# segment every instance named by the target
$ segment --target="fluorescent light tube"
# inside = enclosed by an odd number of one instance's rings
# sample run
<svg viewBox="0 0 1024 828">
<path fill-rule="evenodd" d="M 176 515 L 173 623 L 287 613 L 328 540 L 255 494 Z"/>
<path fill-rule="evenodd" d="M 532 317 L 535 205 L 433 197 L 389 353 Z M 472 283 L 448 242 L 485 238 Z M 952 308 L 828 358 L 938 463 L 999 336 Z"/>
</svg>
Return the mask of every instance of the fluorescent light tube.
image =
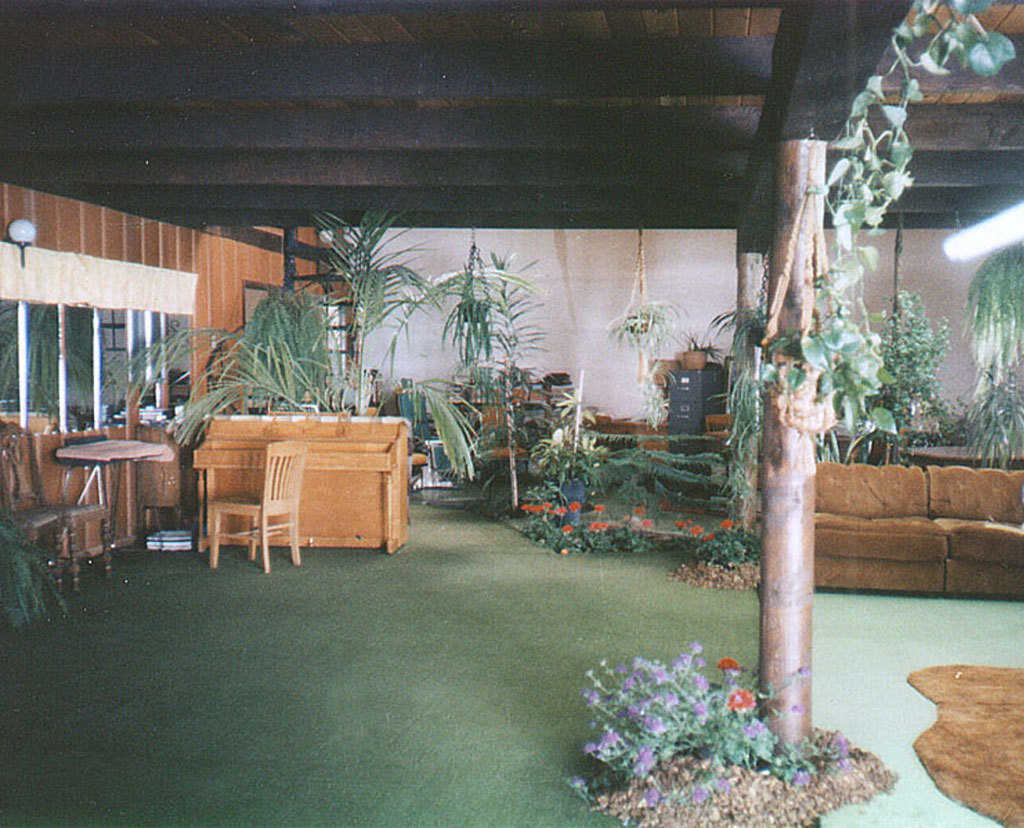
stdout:
<svg viewBox="0 0 1024 828">
<path fill-rule="evenodd" d="M 964 261 L 984 255 L 1024 239 L 1024 201 L 976 224 L 966 228 L 946 238 L 943 242 L 943 249 L 949 260 Z"/>
</svg>

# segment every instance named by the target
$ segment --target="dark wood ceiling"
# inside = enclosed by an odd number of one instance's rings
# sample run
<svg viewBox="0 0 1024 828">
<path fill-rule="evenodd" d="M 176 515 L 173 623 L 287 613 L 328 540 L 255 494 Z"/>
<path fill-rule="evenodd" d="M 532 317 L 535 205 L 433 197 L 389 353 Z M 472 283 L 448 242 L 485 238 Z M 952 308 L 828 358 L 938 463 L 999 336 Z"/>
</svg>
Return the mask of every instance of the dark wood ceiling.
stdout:
<svg viewBox="0 0 1024 828">
<path fill-rule="evenodd" d="M 910 6 L 907 0 L 824 2 L 618 2 L 591 0 L 320 0 L 298 4 L 281 0 L 114 0 L 86 6 L 67 0 L 8 0 L 0 14 L 0 179 L 186 225 L 308 225 L 310 210 L 329 209 L 354 217 L 371 208 L 399 209 L 409 223 L 426 226 L 739 227 L 745 247 L 765 246 L 772 147 L 783 138 L 836 135 L 853 94 L 883 61 L 889 33 Z M 1020 200 L 1024 184 L 1024 70 L 1018 60 L 992 80 L 959 73 L 924 80 L 926 100 L 913 109 L 907 128 L 918 151 L 912 166 L 917 182 L 899 204 L 905 226 L 946 227 Z M 982 17 L 985 25 L 1013 37 L 1024 55 L 1024 6 L 995 5 Z"/>
</svg>

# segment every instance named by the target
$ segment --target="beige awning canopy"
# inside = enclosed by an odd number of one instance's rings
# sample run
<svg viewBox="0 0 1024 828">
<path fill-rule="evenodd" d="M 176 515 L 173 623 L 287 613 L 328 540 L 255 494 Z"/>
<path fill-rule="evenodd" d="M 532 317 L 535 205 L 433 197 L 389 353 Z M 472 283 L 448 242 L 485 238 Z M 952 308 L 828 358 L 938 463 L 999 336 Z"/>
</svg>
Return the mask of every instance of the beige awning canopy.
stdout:
<svg viewBox="0 0 1024 828">
<path fill-rule="evenodd" d="M 21 264 L 20 251 L 12 244 L 0 244 L 0 299 L 29 301 L 33 303 L 79 305 L 110 309 L 127 309 L 191 315 L 194 311 L 197 275 L 194 273 L 106 259 L 76 253 L 60 252 L 34 247 L 26 250 L 24 268 Z"/>
</svg>

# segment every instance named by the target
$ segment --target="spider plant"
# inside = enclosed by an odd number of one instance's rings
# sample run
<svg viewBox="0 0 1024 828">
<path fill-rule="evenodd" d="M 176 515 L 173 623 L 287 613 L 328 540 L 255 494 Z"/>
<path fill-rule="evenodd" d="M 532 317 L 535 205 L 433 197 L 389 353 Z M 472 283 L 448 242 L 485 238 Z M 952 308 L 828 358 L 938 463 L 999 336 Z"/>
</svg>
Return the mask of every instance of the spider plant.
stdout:
<svg viewBox="0 0 1024 828">
<path fill-rule="evenodd" d="M 652 354 L 676 341 L 676 328 L 678 321 L 678 312 L 672 304 L 660 301 L 645 301 L 610 323 L 610 336 L 614 342 L 631 348 L 645 354 Z"/>
<path fill-rule="evenodd" d="M 979 367 L 979 392 L 991 382 L 1000 383 L 1006 373 L 1019 365 L 1024 355 L 1024 247 L 1017 245 L 994 254 L 983 262 L 972 281 L 968 294 L 968 323 L 975 359 Z"/>
</svg>

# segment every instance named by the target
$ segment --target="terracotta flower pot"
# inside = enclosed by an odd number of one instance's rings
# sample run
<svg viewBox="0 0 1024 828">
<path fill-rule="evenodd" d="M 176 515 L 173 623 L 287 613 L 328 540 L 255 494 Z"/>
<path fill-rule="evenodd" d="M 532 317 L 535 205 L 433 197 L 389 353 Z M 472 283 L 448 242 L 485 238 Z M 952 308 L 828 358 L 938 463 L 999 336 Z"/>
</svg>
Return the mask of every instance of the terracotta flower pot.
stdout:
<svg viewBox="0 0 1024 828">
<path fill-rule="evenodd" d="M 708 359 L 706 352 L 702 351 L 691 351 L 682 352 L 678 355 L 678 359 L 680 366 L 683 370 L 703 370 L 706 366 Z"/>
</svg>

